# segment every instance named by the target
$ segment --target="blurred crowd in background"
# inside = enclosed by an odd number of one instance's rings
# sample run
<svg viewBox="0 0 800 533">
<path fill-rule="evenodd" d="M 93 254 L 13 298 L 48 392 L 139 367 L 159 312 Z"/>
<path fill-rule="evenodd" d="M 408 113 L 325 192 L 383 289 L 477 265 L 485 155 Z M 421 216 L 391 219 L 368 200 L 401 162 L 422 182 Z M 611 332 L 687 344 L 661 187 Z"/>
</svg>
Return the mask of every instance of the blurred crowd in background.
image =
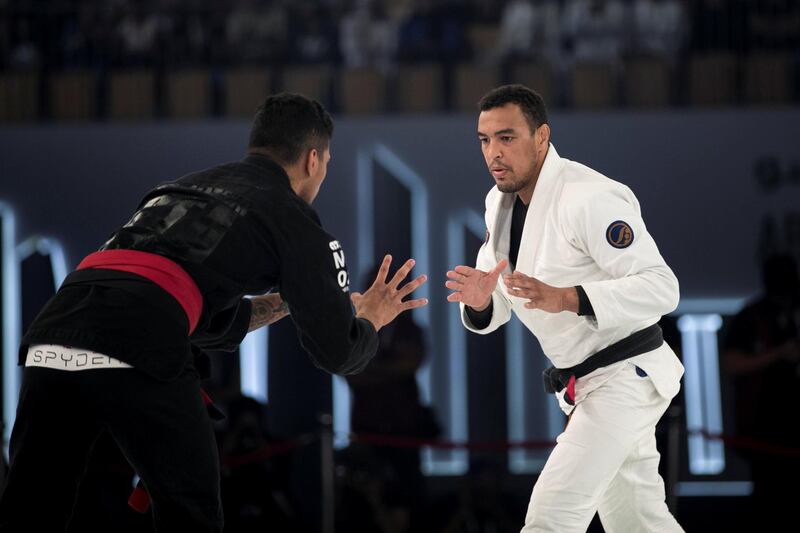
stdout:
<svg viewBox="0 0 800 533">
<path fill-rule="evenodd" d="M 38 77 L 28 85 L 18 80 L 0 94 L 37 90 L 42 99 L 59 90 L 59 77 L 66 73 L 70 84 L 83 83 L 95 102 L 90 112 L 52 112 L 57 102 L 33 102 L 37 110 L 27 114 L 0 110 L 0 119 L 62 118 L 73 114 L 86 118 L 129 116 L 106 110 L 109 79 L 115 72 L 146 69 L 155 75 L 138 86 L 160 85 L 159 80 L 175 72 L 201 69 L 211 94 L 194 115 L 239 114 L 225 104 L 225 75 L 234 69 L 255 68 L 280 74 L 267 82 L 267 90 L 297 89 L 296 84 L 279 79 L 286 68 L 331 69 L 340 77 L 367 69 L 383 77 L 371 85 L 359 79 L 339 91 L 323 89 L 316 95 L 336 112 L 435 111 L 462 110 L 473 107 L 474 94 L 459 96 L 459 85 L 487 87 L 500 82 L 519 81 L 540 87 L 552 107 L 611 107 L 619 105 L 782 103 L 799 99 L 800 3 L 792 0 L 301 0 L 161 0 L 96 2 L 83 0 L 0 0 L 0 74 L 36 73 Z M 347 104 L 347 93 L 385 91 L 385 81 L 426 86 L 401 70 L 409 65 L 430 65 L 439 68 L 428 92 L 443 92 L 443 97 L 414 109 L 405 104 L 415 98 L 402 92 L 392 104 L 392 94 L 370 106 Z M 466 65 L 500 71 L 491 80 L 455 71 Z M 154 111 L 145 115 L 167 116 L 186 115 L 158 109 L 161 89 L 156 88 Z M 92 79 L 81 81 L 68 74 L 77 70 Z M 514 69 L 527 64 L 537 67 L 525 73 Z M 629 88 L 620 89 L 623 71 Z M 82 97 L 52 96 L 53 100 Z"/>
<path fill-rule="evenodd" d="M 259 64 L 308 64 L 333 63 L 351 67 L 374 66 L 386 70 L 403 61 L 500 61 L 510 58 L 541 58 L 557 64 L 578 60 L 620 61 L 626 55 L 648 54 L 675 62 L 684 52 L 719 50 L 741 52 L 763 50 L 797 52 L 800 45 L 800 3 L 790 0 L 499 0 L 236 0 L 232 1 L 172 0 L 112 0 L 104 2 L 81 0 L 5 0 L 0 3 L 0 65 L 7 69 L 91 67 L 101 68 L 152 65 L 180 66 Z M 468 36 L 476 27 L 497 29 L 492 39 L 477 43 Z"/>
</svg>

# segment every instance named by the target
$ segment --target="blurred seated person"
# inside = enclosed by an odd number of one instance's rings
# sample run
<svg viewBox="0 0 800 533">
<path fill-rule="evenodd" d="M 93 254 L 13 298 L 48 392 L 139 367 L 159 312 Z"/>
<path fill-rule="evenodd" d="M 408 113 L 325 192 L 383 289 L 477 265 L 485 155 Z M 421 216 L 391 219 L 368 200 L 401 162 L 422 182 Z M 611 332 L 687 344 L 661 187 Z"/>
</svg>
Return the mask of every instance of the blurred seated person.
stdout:
<svg viewBox="0 0 800 533">
<path fill-rule="evenodd" d="M 411 313 L 406 313 L 392 323 L 385 326 L 378 332 L 380 344 L 376 355 L 362 373 L 346 376 L 352 395 L 351 427 L 354 433 L 363 433 L 428 438 L 435 438 L 438 434 L 438 429 L 429 409 L 421 404 L 416 375 L 425 358 L 424 331 L 414 322 Z M 373 269 L 368 278 L 371 282 L 377 275 L 377 269 Z"/>
<path fill-rule="evenodd" d="M 751 48 L 760 51 L 768 50 L 773 51 L 783 51 L 797 53 L 800 49 L 800 4 L 795 0 L 761 0 L 752 4 L 749 9 L 748 24 L 748 42 Z"/>
<path fill-rule="evenodd" d="M 421 404 L 416 375 L 425 358 L 424 331 L 413 321 L 411 313 L 403 313 L 393 322 L 385 326 L 378 332 L 380 344 L 377 353 L 363 372 L 346 376 L 352 395 L 351 426 L 353 433 L 430 439 L 439 436 L 439 427 L 430 408 Z M 423 481 L 420 469 L 419 448 L 413 447 L 374 446 L 374 452 L 377 459 L 390 465 L 397 475 L 385 488 L 388 505 L 405 507 L 412 516 L 422 499 Z M 377 277 L 377 267 L 365 278 L 371 281 Z"/>
<path fill-rule="evenodd" d="M 560 20 L 559 3 L 554 0 L 510 0 L 503 8 L 496 46 L 489 53 L 488 59 L 494 62 L 544 60 L 556 65 L 560 58 Z"/>
<path fill-rule="evenodd" d="M 498 458 L 494 460 L 480 459 L 471 460 L 469 472 L 459 480 L 458 492 L 447 494 L 434 502 L 426 512 L 426 522 L 419 533 L 517 533 L 519 529 L 518 518 L 525 510 L 524 504 L 504 486 L 505 467 Z"/>
<path fill-rule="evenodd" d="M 301 531 L 300 519 L 290 496 L 289 483 L 290 454 L 283 453 L 270 456 L 259 457 L 259 452 L 267 452 L 276 442 L 268 432 L 266 421 L 266 407 L 253 398 L 241 395 L 232 400 L 228 407 L 227 427 L 218 437 L 222 456 L 221 493 L 226 522 L 226 531 Z"/>
<path fill-rule="evenodd" d="M 574 61 L 581 62 L 616 64 L 620 61 L 627 33 L 625 5 L 618 0 L 572 0 L 565 5 L 562 24 L 564 36 L 571 45 Z"/>
<path fill-rule="evenodd" d="M 796 450 L 800 449 L 800 426 L 795 422 L 800 406 L 800 283 L 796 261 L 789 255 L 772 255 L 763 264 L 763 295 L 743 308 L 734 318 L 729 328 L 723 352 L 723 366 L 734 378 L 736 409 L 736 434 L 741 437 Z M 793 514 L 796 491 L 786 490 L 786 480 L 796 479 L 800 474 L 800 456 L 796 454 L 782 454 L 760 449 L 747 449 L 740 452 L 750 461 L 755 509 L 751 514 L 758 523 L 759 528 L 787 523 Z"/>
<path fill-rule="evenodd" d="M 688 33 L 688 25 L 683 3 L 679 0 L 636 0 L 633 6 L 633 16 L 634 38 L 633 48 L 635 53 L 649 57 L 661 59 L 671 63 L 675 61 L 684 43 L 684 39 Z"/>
<path fill-rule="evenodd" d="M 370 533 L 398 533 L 417 532 L 412 528 L 410 507 L 406 502 L 392 494 L 395 490 L 400 469 L 378 456 L 376 447 L 359 443 L 353 443 L 337 454 L 336 464 L 337 484 L 337 505 L 335 515 L 335 530 L 345 532 Z"/>
</svg>

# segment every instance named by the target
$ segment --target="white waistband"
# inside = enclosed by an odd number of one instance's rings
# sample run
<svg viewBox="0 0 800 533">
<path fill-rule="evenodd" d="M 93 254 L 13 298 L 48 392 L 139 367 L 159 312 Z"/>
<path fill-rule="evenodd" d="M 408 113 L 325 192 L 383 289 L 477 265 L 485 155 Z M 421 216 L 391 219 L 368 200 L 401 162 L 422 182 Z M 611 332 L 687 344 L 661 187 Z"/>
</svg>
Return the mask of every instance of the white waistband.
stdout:
<svg viewBox="0 0 800 533">
<path fill-rule="evenodd" d="M 59 345 L 40 344 L 29 346 L 25 364 L 26 367 L 42 367 L 61 370 L 74 371 L 107 368 L 132 368 L 130 365 L 107 355 L 102 354 L 87 350 L 67 347 Z"/>
</svg>

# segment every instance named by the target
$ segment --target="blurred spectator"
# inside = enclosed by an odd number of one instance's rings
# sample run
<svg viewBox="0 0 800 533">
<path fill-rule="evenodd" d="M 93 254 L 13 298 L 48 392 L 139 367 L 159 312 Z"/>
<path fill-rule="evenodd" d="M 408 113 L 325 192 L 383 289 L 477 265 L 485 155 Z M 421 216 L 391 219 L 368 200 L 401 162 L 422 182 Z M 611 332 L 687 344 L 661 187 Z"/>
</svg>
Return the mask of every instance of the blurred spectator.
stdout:
<svg viewBox="0 0 800 533">
<path fill-rule="evenodd" d="M 528 59 L 533 55 L 536 26 L 536 13 L 532 0 L 512 0 L 505 4 L 501 17 L 499 32 L 499 38 L 496 53 L 498 59 Z"/>
<path fill-rule="evenodd" d="M 286 58 L 288 37 L 287 33 L 288 21 L 288 14 L 281 0 L 274 0 L 270 2 L 260 2 L 256 0 L 238 0 L 228 16 L 225 29 L 228 48 L 229 61 L 234 64 L 247 63 L 280 62 Z"/>
<path fill-rule="evenodd" d="M 416 375 L 425 358 L 425 347 L 423 330 L 415 324 L 410 313 L 405 313 L 379 331 L 380 346 L 374 358 L 362 373 L 346 376 L 352 393 L 351 427 L 354 433 L 371 434 L 406 437 L 433 438 L 439 435 L 439 428 L 431 410 L 421 404 Z M 412 521 L 423 496 L 424 482 L 420 468 L 419 448 L 385 447 L 374 447 L 371 452 L 377 460 L 394 469 L 394 479 L 385 486 L 386 497 L 392 506 L 403 510 Z M 376 268 L 367 279 L 371 282 L 377 275 Z"/>
<path fill-rule="evenodd" d="M 9 52 L 11 44 L 10 38 L 12 23 L 12 18 L 5 9 L 0 9 L 0 69 L 5 68 L 9 56 Z"/>
<path fill-rule="evenodd" d="M 436 28 L 439 36 L 438 53 L 440 59 L 446 61 L 459 61 L 469 59 L 472 55 L 466 35 L 467 20 L 461 0 L 439 0 L 439 4 L 435 12 Z"/>
<path fill-rule="evenodd" d="M 390 19 L 397 21 L 403 20 L 410 15 L 413 10 L 415 4 L 415 0 L 393 0 L 391 1 L 381 2 L 381 4 L 386 11 Z"/>
<path fill-rule="evenodd" d="M 724 367 L 735 379 L 736 435 L 774 445 L 800 449 L 800 426 L 793 421 L 800 407 L 800 285 L 796 263 L 790 255 L 775 255 L 766 259 L 763 266 L 764 294 L 734 317 L 725 342 L 723 356 Z M 786 491 L 785 480 L 800 477 L 800 459 L 796 456 L 784 456 L 756 449 L 747 450 L 745 454 L 750 463 L 754 488 L 755 518 L 758 530 L 767 530 L 790 522 L 794 518 L 795 491 Z"/>
<path fill-rule="evenodd" d="M 207 11 L 205 18 L 206 25 L 206 31 L 208 35 L 208 45 L 207 50 L 210 66 L 226 65 L 230 63 L 237 63 L 242 60 L 237 57 L 231 57 L 231 49 L 228 40 L 228 28 L 229 14 L 233 6 L 227 2 L 216 2 L 208 4 L 204 2 L 204 6 Z"/>
<path fill-rule="evenodd" d="M 439 61 L 446 62 L 462 60 L 470 56 L 470 51 L 465 35 L 466 15 L 462 5 L 456 0 L 441 0 L 438 4 L 433 0 L 418 0 L 414 8 L 401 25 L 399 32 L 398 56 L 400 60 L 424 62 Z"/>
<path fill-rule="evenodd" d="M 61 63 L 67 67 L 81 67 L 88 66 L 90 54 L 90 35 L 96 12 L 92 5 L 86 2 L 77 3 L 75 11 L 67 14 L 63 21 L 61 28 Z"/>
<path fill-rule="evenodd" d="M 227 464 L 227 458 L 240 458 L 249 454 L 267 449 L 274 441 L 267 430 L 265 420 L 265 407 L 254 399 L 240 395 L 228 405 L 227 429 L 219 438 L 222 456 L 221 491 L 227 531 L 269 531 L 284 532 L 301 530 L 300 522 L 289 495 L 289 468 L 288 455 L 280 454 L 264 459 L 255 459 L 245 464 Z"/>
<path fill-rule="evenodd" d="M 438 428 L 426 407 L 421 404 L 416 375 L 425 358 L 424 334 L 421 328 L 414 323 L 411 314 L 407 313 L 379 331 L 380 345 L 374 358 L 362 373 L 345 376 L 352 391 L 352 407 L 351 424 L 354 432 L 432 438 L 438 434 Z"/>
<path fill-rule="evenodd" d="M 372 67 L 387 73 L 393 68 L 398 42 L 398 25 L 397 18 L 388 16 L 383 2 L 379 0 L 359 0 L 349 3 L 345 12 L 340 21 L 339 34 L 343 62 L 346 68 L 357 68 Z M 395 12 L 396 16 L 400 16 L 399 12 Z M 398 5 L 403 8 L 403 3 Z"/>
<path fill-rule="evenodd" d="M 560 53 L 560 18 L 558 2 L 554 0 L 512 0 L 504 6 L 501 18 L 497 47 L 492 53 L 493 59 L 500 61 L 515 60 L 546 59 L 552 63 L 558 60 Z"/>
<path fill-rule="evenodd" d="M 462 480 L 457 494 L 443 498 L 428 510 L 425 527 L 421 531 L 432 533 L 517 533 L 524 511 L 517 504 L 513 495 L 503 488 L 502 478 L 504 469 L 498 462 L 482 461 L 473 461 L 468 474 Z"/>
<path fill-rule="evenodd" d="M 570 40 L 574 61 L 602 62 L 615 64 L 620 60 L 626 36 L 626 24 L 625 8 L 619 0 L 570 0 L 565 7 L 564 22 L 564 35 Z"/>
<path fill-rule="evenodd" d="M 210 23 L 208 19 L 209 13 L 199 5 L 185 6 L 175 5 L 165 18 L 165 31 L 169 36 L 169 46 L 165 48 L 165 60 L 168 64 L 181 66 L 194 65 L 207 65 L 209 61 Z"/>
<path fill-rule="evenodd" d="M 122 16 L 121 10 L 111 2 L 107 3 L 86 2 L 81 6 L 80 25 L 78 30 L 86 40 L 88 66 L 95 67 L 107 67 L 117 57 L 119 44 L 114 32 Z"/>
<path fill-rule="evenodd" d="M 537 0 L 535 4 L 537 8 L 537 22 L 540 28 L 538 35 L 539 39 L 538 46 L 541 51 L 536 54 L 540 54 L 553 65 L 560 63 L 562 59 L 562 23 L 561 4 L 559 0 Z"/>
<path fill-rule="evenodd" d="M 398 47 L 400 59 L 407 61 L 433 61 L 437 59 L 438 45 L 438 38 L 436 24 L 433 9 L 433 0 L 419 0 L 409 15 L 404 21 L 399 31 L 399 43 Z"/>
<path fill-rule="evenodd" d="M 314 2 L 305 1 L 299 4 L 292 12 L 292 53 L 296 62 L 308 64 L 317 63 L 330 63 L 338 58 L 335 23 L 325 9 Z"/>
<path fill-rule="evenodd" d="M 675 61 L 687 35 L 688 24 L 682 0 L 636 0 L 633 9 L 634 37 L 633 49 L 635 53 L 654 57 L 665 60 L 671 63 Z"/>
<path fill-rule="evenodd" d="M 351 2 L 341 19 L 339 25 L 339 38 L 343 62 L 346 68 L 363 68 L 369 64 L 369 58 L 371 38 L 371 26 L 369 2 L 365 0 L 361 0 L 357 2 Z"/>
<path fill-rule="evenodd" d="M 762 50 L 779 50 L 796 52 L 800 46 L 800 3 L 796 0 L 760 0 L 753 4 L 749 16 L 749 42 L 752 48 Z"/>
<path fill-rule="evenodd" d="M 372 63 L 374 67 L 386 73 L 393 69 L 397 52 L 399 19 L 397 16 L 391 16 L 387 13 L 385 4 L 379 0 L 374 0 L 371 4 L 371 35 Z"/>
<path fill-rule="evenodd" d="M 391 493 L 401 473 L 402 465 L 393 464 L 379 457 L 374 447 L 362 444 L 354 443 L 338 454 L 337 460 L 336 477 L 337 482 L 336 531 L 366 533 L 409 533 L 418 531 L 412 524 L 409 509 Z"/>
<path fill-rule="evenodd" d="M 30 19 L 20 17 L 16 21 L 14 25 L 15 34 L 12 38 L 10 53 L 9 65 L 13 68 L 18 69 L 35 69 L 40 66 L 41 52 L 38 44 L 35 40 Z"/>
<path fill-rule="evenodd" d="M 465 0 L 462 8 L 468 13 L 470 18 L 474 23 L 481 24 L 489 24 L 494 25 L 499 23 L 501 11 L 498 7 L 499 2 L 482 0 Z"/>
<path fill-rule="evenodd" d="M 120 42 L 121 63 L 125 66 L 147 66 L 152 64 L 156 59 L 155 55 L 160 31 L 160 16 L 154 11 L 149 11 L 139 2 L 131 2 L 125 15 L 120 22 L 116 32 Z"/>
<path fill-rule="evenodd" d="M 692 3 L 691 22 L 691 48 L 695 51 L 705 52 L 714 51 L 744 51 L 746 43 L 746 36 L 745 31 L 747 14 L 745 0 L 697 0 Z"/>
</svg>

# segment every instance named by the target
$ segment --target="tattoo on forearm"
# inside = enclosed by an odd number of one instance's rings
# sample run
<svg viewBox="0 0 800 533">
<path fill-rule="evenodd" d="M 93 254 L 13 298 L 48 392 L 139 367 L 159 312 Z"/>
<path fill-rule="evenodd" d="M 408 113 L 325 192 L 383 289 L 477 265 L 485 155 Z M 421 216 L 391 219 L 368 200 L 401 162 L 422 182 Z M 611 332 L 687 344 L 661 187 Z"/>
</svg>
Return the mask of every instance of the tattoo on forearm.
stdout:
<svg viewBox="0 0 800 533">
<path fill-rule="evenodd" d="M 252 331 L 266 325 L 272 324 L 289 314 L 289 309 L 287 304 L 278 298 L 252 298 L 252 308 L 249 331 Z"/>
</svg>

